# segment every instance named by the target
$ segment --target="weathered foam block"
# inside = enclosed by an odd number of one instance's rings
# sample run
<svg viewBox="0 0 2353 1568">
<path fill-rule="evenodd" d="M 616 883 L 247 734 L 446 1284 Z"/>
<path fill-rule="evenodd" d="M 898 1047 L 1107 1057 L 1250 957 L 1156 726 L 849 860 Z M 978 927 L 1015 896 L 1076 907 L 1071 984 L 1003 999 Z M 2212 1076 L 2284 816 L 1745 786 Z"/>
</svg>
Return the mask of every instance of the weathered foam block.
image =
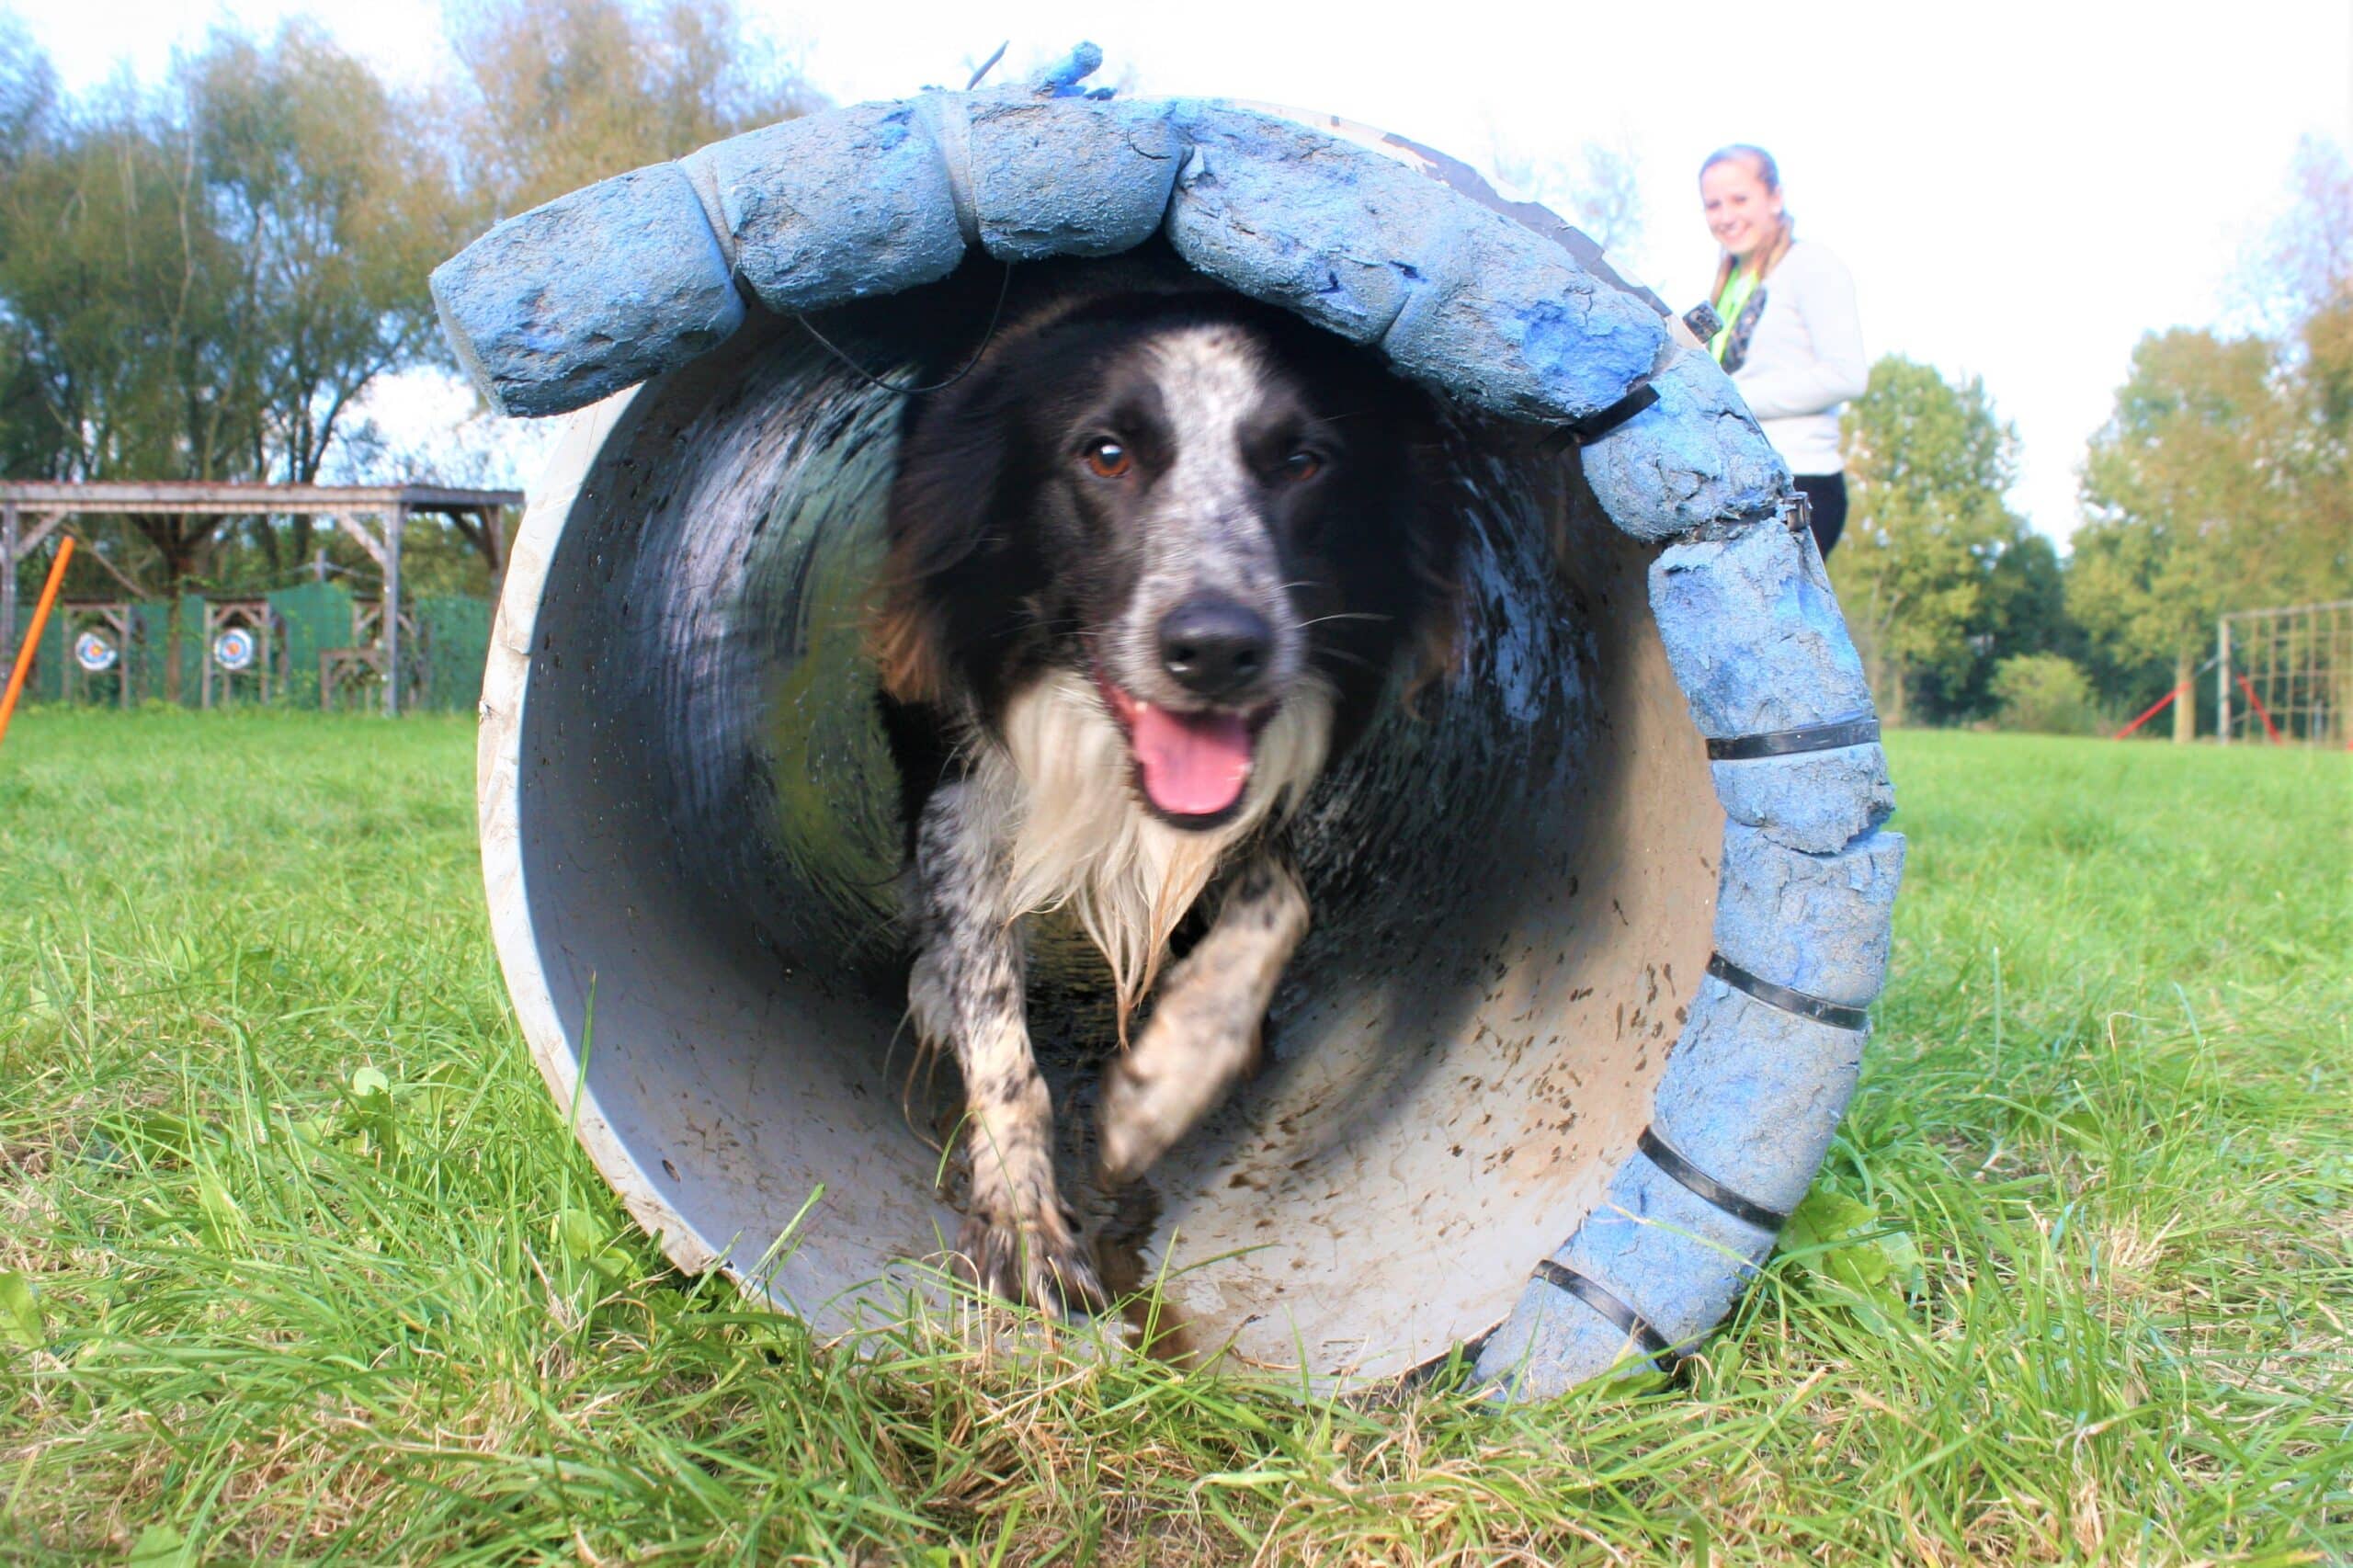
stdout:
<svg viewBox="0 0 2353 1568">
<path fill-rule="evenodd" d="M 1791 729 L 1870 714 L 1873 710 L 1866 677 L 1810 537 L 1802 540 L 1778 522 L 1762 520 L 1731 536 L 1669 546 L 1650 567 L 1650 594 L 1654 614 L 1673 672 L 1703 736 L 1725 738 Z"/>
<path fill-rule="evenodd" d="M 1733 964 L 1764 980 L 1827 1000 L 1858 1006 L 1869 1005 L 1881 988 L 1888 960 L 1892 906 L 1901 878 L 1905 846 L 1903 835 L 1879 830 L 1835 854 L 1803 854 L 1774 843 L 1755 828 L 1727 825 L 1714 927 L 1715 949 Z"/>
<path fill-rule="evenodd" d="M 1253 298 L 1285 306 L 1352 342 L 1376 343 L 1398 317 L 1413 287 L 1449 267 L 1463 202 L 1427 177 L 1378 153 L 1288 120 L 1225 106 L 1181 101 L 1171 106 L 1173 126 L 1191 150 L 1175 187 L 1165 222 L 1171 244 L 1187 263 Z"/>
<path fill-rule="evenodd" d="M 1753 1201 L 1785 1212 L 1793 1210 L 1804 1196 L 1853 1090 L 1867 1037 L 1768 1006 L 1710 976 L 1704 976 L 1682 1034 L 1671 1053 L 1654 1102 L 1652 1125 L 1661 1138 L 1710 1176 Z"/>
<path fill-rule="evenodd" d="M 1774 1244 L 1774 1233 L 1750 1225 L 1696 1196 L 1637 1151 L 1620 1166 L 1601 1201 L 1553 1258 L 1600 1284 L 1643 1316 L 1672 1345 L 1682 1346 L 1702 1335 L 1724 1317 Z M 1547 1397 L 1602 1373 L 1639 1350 L 1608 1321 L 1572 1297 L 1568 1312 L 1554 1303 L 1566 1293 L 1541 1278 L 1530 1279 L 1511 1316 L 1483 1345 L 1475 1370 L 1482 1381 L 1507 1381 L 1517 1397 Z M 1591 1317 L 1598 1332 L 1577 1320 Z"/>
<path fill-rule="evenodd" d="M 1657 403 L 1582 449 L 1584 475 L 1607 513 L 1622 530 L 1644 540 L 1667 540 L 1715 520 L 1770 515 L 1790 483 L 1787 467 L 1751 419 L 1732 382 L 1708 353 L 1672 344 L 1649 383 L 1660 393 Z"/>
<path fill-rule="evenodd" d="M 908 101 L 852 106 L 767 127 L 705 147 L 681 162 L 715 192 L 740 278 L 771 309 L 790 312 L 824 309 L 936 281 L 952 271 L 965 254 L 965 242 L 943 156 Z"/>
<path fill-rule="evenodd" d="M 1491 413 L 1552 423 L 1580 418 L 1617 402 L 1650 373 L 1666 342 L 1664 327 L 1634 297 L 1600 286 L 1553 244 L 1372 150 L 1253 111 L 1191 102 L 1118 103 L 1009 89 L 846 108 L 765 128 L 705 148 L 679 163 L 588 187 L 486 237 L 449 265 L 444 315 L 470 366 L 509 412 L 542 414 L 575 408 L 694 357 L 742 321 L 726 271 L 778 312 L 810 312 L 921 286 L 949 275 L 975 241 L 1006 260 L 1131 249 L 1164 223 L 1180 256 L 1207 274 L 1359 342 L 1380 342 L 1399 369 Z"/>
<path fill-rule="evenodd" d="M 927 110 L 937 104 L 937 135 L 951 160 L 950 176 L 961 201 L 969 203 L 968 234 L 1001 260 L 1026 261 L 1058 256 L 1105 256 L 1131 249 L 1151 237 L 1163 224 L 1184 151 L 1162 105 L 1076 98 L 982 98 L 976 96 L 936 95 L 924 101 Z"/>
<path fill-rule="evenodd" d="M 430 282 L 445 333 L 477 387 L 505 414 L 529 416 L 569 411 L 686 363 L 726 339 L 744 321 L 746 310 L 695 188 L 676 166 L 664 164 L 609 178 L 503 222 L 433 272 Z"/>
<path fill-rule="evenodd" d="M 1398 369 L 1507 418 L 1569 421 L 1597 412 L 1627 396 L 1645 378 L 1668 339 L 1659 319 L 1631 296 L 1598 285 L 1557 246 L 1500 214 L 1470 206 L 1462 212 L 1450 270 L 1431 287 L 1415 289 L 1383 339 L 1383 347 Z"/>
<path fill-rule="evenodd" d="M 1887 819 L 1895 807 L 1883 749 L 1874 743 L 1834 750 L 1711 764 L 1715 791 L 1730 821 L 1758 830 L 1769 840 L 1811 855 L 1834 852 Z"/>
<path fill-rule="evenodd" d="M 1666 340 L 1663 325 L 1632 297 L 1602 287 L 1555 246 L 1501 215 L 1476 206 L 1393 159 L 1296 123 L 1226 106 L 1177 103 L 1171 120 L 1194 151 L 1177 178 L 1166 222 L 1171 243 L 1187 263 L 1250 296 L 1283 305 L 1354 342 L 1380 342 L 1397 368 L 1484 409 L 1511 417 L 1557 422 L 1582 417 L 1622 398 L 1654 365 Z"/>
<path fill-rule="evenodd" d="M 1490 1335 L 1474 1365 L 1474 1377 L 1501 1398 L 1516 1403 L 1553 1397 L 1615 1367 L 1638 1361 L 1644 1354 L 1631 1337 L 1578 1297 L 1539 1278 L 1525 1287 L 1507 1318 Z"/>
</svg>

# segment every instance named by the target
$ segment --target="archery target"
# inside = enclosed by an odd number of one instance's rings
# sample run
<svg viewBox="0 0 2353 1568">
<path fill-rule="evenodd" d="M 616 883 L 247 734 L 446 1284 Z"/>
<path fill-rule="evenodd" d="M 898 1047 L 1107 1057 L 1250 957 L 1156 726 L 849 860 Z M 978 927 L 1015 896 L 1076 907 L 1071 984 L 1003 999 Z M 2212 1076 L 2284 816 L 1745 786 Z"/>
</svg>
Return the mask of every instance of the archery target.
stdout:
<svg viewBox="0 0 2353 1568">
<path fill-rule="evenodd" d="M 112 637 L 100 631 L 87 630 L 79 634 L 74 642 L 73 652 L 75 662 L 84 671 L 94 674 L 105 673 L 115 666 L 119 657 L 119 650 Z"/>
<path fill-rule="evenodd" d="M 220 633 L 213 642 L 213 657 L 217 666 L 232 673 L 243 672 L 252 666 L 256 656 L 257 645 L 253 633 L 246 628 L 233 627 Z"/>
</svg>

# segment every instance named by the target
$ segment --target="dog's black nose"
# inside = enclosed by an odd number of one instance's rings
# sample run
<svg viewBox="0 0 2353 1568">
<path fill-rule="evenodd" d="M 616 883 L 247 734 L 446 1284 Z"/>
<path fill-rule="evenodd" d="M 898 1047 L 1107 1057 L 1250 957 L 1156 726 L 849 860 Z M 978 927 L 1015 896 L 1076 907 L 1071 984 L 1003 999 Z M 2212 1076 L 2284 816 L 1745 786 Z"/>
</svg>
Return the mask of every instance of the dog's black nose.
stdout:
<svg viewBox="0 0 2353 1568">
<path fill-rule="evenodd" d="M 1188 690 L 1206 699 L 1226 699 L 1245 691 L 1262 677 L 1271 655 L 1274 633 L 1266 619 L 1253 609 L 1229 599 L 1203 597 L 1187 601 L 1165 617 L 1160 626 L 1161 655 L 1165 671 Z"/>
</svg>

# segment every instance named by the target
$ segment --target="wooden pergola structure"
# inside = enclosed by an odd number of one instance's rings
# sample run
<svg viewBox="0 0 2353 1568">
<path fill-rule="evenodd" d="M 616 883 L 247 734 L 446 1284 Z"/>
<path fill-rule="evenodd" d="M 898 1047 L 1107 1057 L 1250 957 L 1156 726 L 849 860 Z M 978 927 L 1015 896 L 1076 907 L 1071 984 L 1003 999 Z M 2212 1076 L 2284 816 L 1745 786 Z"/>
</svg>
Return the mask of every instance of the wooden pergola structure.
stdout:
<svg viewBox="0 0 2353 1568">
<path fill-rule="evenodd" d="M 408 517 L 417 514 L 447 516 L 492 564 L 494 576 L 505 568 L 506 514 L 523 506 L 523 493 L 419 485 L 361 487 L 188 482 L 88 483 L 0 482 L 0 661 L 16 658 L 18 634 L 17 565 L 74 515 L 326 517 L 358 542 L 383 572 L 384 710 L 389 717 L 398 713 L 400 565 L 403 532 Z"/>
</svg>

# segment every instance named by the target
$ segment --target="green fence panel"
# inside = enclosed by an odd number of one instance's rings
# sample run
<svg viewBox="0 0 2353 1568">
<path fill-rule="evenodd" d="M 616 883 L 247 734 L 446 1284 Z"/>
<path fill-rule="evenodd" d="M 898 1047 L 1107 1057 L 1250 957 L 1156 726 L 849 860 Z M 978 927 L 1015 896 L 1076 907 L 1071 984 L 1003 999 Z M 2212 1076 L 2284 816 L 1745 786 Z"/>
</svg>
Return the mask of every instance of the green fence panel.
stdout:
<svg viewBox="0 0 2353 1568">
<path fill-rule="evenodd" d="M 65 662 L 68 656 L 63 616 L 52 614 L 45 625 L 35 651 L 33 669 L 26 684 L 26 699 L 46 702 L 56 702 L 63 700 Z"/>
<path fill-rule="evenodd" d="M 270 593 L 267 598 L 281 627 L 286 672 L 285 700 L 294 706 L 313 710 L 320 706 L 319 658 L 322 652 L 355 646 L 353 632 L 353 597 L 341 585 L 314 582 Z"/>
<path fill-rule="evenodd" d="M 491 629 L 491 606 L 485 598 L 469 596 L 438 596 L 420 598 L 416 608 L 416 623 L 426 657 L 426 683 L 422 706 L 429 710 L 449 711 L 472 710 L 479 702 Z"/>
</svg>

